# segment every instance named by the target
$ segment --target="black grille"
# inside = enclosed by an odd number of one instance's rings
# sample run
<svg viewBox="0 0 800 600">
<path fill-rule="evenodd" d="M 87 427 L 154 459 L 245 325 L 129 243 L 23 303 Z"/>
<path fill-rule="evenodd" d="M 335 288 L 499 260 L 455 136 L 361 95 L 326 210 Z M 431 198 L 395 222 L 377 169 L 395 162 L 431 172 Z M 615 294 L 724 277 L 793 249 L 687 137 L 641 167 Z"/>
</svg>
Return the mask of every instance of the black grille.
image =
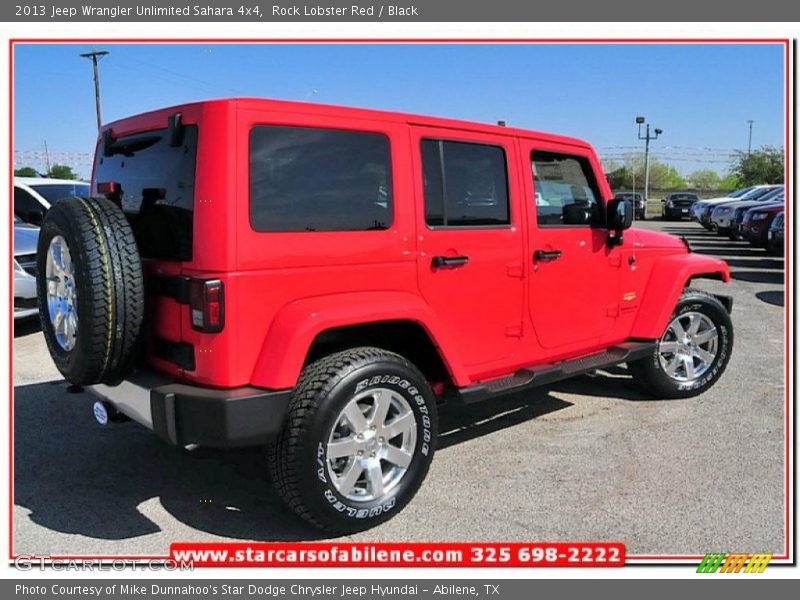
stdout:
<svg viewBox="0 0 800 600">
<path fill-rule="evenodd" d="M 37 268 L 36 253 L 28 254 L 19 255 L 15 256 L 15 259 L 24 270 L 31 275 L 36 276 L 37 274 Z"/>
<path fill-rule="evenodd" d="M 38 307 L 38 303 L 37 298 L 28 298 L 14 297 L 14 310 L 22 310 L 36 308 Z"/>
</svg>

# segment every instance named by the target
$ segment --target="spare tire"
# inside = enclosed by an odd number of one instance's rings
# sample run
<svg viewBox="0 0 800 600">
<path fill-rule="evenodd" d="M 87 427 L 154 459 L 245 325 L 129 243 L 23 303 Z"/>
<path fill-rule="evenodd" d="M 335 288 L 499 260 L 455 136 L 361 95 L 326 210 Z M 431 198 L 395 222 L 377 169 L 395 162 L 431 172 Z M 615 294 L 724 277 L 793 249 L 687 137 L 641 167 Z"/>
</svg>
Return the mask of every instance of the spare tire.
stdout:
<svg viewBox="0 0 800 600">
<path fill-rule="evenodd" d="M 125 216 L 119 207 L 107 199 L 87 199 L 75 197 L 54 204 L 46 215 L 40 231 L 37 250 L 37 290 L 42 328 L 50 354 L 59 370 L 68 381 L 76 385 L 87 385 L 99 383 L 118 384 L 131 369 L 137 353 L 144 311 L 144 286 L 141 262 L 133 233 Z"/>
</svg>

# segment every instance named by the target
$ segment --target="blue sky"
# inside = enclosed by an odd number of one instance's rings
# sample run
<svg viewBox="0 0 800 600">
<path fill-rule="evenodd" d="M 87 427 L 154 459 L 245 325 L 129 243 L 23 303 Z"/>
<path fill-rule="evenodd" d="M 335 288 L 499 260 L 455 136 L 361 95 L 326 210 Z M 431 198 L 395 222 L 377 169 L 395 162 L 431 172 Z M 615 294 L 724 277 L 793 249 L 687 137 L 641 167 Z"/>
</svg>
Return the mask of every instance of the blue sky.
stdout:
<svg viewBox="0 0 800 600">
<path fill-rule="evenodd" d="M 750 44 L 688 45 L 441 44 L 388 45 L 276 44 L 220 45 L 102 44 L 97 46 L 112 52 L 100 62 L 104 122 L 151 109 L 206 98 L 232 96 L 257 96 L 369 107 L 492 122 L 503 118 L 511 125 L 572 135 L 591 141 L 603 156 L 618 156 L 639 146 L 634 119 L 639 113 L 666 133 L 652 145 L 655 155 L 686 173 L 701 167 L 726 172 L 726 153 L 747 147 L 747 119 L 754 119 L 753 146 L 782 145 L 784 122 L 783 46 Z M 51 151 L 92 152 L 96 133 L 91 63 L 77 55 L 90 49 L 90 45 L 16 45 L 15 50 L 15 150 L 41 150 L 45 139 Z"/>
</svg>

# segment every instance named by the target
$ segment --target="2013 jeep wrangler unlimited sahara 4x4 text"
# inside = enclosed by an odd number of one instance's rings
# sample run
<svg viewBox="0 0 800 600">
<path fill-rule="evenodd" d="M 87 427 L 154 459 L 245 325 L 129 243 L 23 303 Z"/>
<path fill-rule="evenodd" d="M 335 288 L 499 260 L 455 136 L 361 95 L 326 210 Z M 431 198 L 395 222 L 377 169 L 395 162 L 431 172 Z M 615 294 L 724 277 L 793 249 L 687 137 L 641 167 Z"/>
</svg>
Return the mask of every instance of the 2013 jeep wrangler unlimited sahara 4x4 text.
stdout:
<svg viewBox="0 0 800 600">
<path fill-rule="evenodd" d="M 142 114 L 104 126 L 97 145 L 90 199 L 76 198 L 56 204 L 47 215 L 39 237 L 38 288 L 44 334 L 53 360 L 66 379 L 100 397 L 94 408 L 100 420 L 129 417 L 148 427 L 169 444 L 217 446 L 268 445 L 269 471 L 279 493 L 294 511 L 319 527 L 341 532 L 364 529 L 390 518 L 411 500 L 427 473 L 436 446 L 438 402 L 467 403 L 624 362 L 638 384 L 658 398 L 685 398 L 699 394 L 717 382 L 730 358 L 733 341 L 729 300 L 687 287 L 694 278 L 730 279 L 726 262 L 692 253 L 680 238 L 633 228 L 630 204 L 613 199 L 593 148 L 581 140 L 505 127 L 378 111 L 258 99 L 232 99 L 201 102 Z"/>
</svg>

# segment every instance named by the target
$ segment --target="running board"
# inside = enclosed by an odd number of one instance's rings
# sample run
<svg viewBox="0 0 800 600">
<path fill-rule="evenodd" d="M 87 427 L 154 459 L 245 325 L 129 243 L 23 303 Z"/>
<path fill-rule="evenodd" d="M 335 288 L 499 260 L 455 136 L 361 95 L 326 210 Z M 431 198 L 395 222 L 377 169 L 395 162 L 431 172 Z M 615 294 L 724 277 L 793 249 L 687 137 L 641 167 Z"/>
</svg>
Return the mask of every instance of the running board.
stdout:
<svg viewBox="0 0 800 600">
<path fill-rule="evenodd" d="M 520 370 L 510 376 L 463 388 L 451 388 L 445 394 L 457 403 L 470 404 L 488 399 L 495 396 L 519 391 L 544 385 L 601 368 L 646 357 L 652 354 L 658 342 L 652 341 L 629 341 L 610 348 L 603 352 L 558 362 L 540 365 Z"/>
</svg>

